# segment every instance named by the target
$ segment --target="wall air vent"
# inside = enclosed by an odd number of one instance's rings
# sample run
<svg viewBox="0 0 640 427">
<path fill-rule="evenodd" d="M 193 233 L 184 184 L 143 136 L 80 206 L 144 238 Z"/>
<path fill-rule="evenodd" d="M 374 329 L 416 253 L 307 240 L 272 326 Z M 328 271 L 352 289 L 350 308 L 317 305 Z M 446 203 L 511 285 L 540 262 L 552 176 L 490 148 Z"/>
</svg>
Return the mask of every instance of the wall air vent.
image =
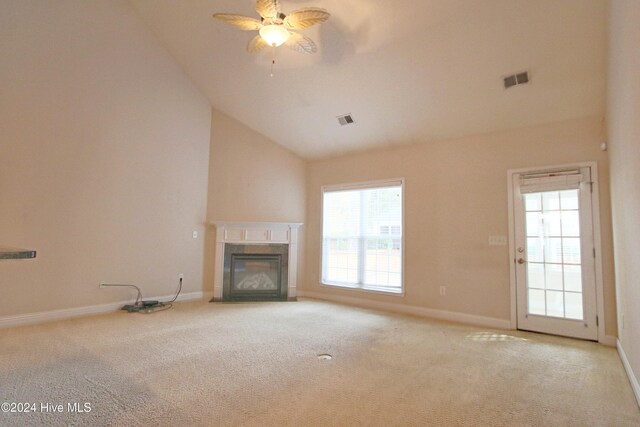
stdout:
<svg viewBox="0 0 640 427">
<path fill-rule="evenodd" d="M 337 118 L 339 122 L 340 125 L 343 126 L 348 125 L 356 123 L 355 122 L 351 114 L 345 114 L 347 115 L 338 116 Z"/>
<path fill-rule="evenodd" d="M 507 76 L 503 78 L 504 82 L 504 87 L 509 88 L 516 85 L 527 84 L 530 80 L 528 71 L 524 71 L 519 73 Z"/>
</svg>

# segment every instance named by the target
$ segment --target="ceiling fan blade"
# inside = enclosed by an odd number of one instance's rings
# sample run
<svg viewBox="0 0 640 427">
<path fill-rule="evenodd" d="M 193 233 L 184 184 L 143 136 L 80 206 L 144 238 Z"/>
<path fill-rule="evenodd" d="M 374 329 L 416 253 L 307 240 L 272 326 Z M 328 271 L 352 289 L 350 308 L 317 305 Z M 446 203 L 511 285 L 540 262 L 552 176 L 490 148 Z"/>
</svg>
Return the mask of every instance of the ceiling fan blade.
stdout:
<svg viewBox="0 0 640 427">
<path fill-rule="evenodd" d="M 278 0 L 257 0 L 256 5 L 256 10 L 261 17 L 265 19 L 274 18 L 278 16 L 281 10 L 280 5 Z"/>
<path fill-rule="evenodd" d="M 247 52 L 251 53 L 255 53 L 267 47 L 269 47 L 268 43 L 259 35 L 256 35 L 249 43 L 247 46 Z"/>
<path fill-rule="evenodd" d="M 258 20 L 253 18 L 240 15 L 230 14 L 224 14 L 218 13 L 213 15 L 214 18 L 222 21 L 235 27 L 245 31 L 258 30 L 262 27 L 262 23 Z"/>
<path fill-rule="evenodd" d="M 294 50 L 300 53 L 311 54 L 317 52 L 317 47 L 315 43 L 308 37 L 301 34 L 291 32 L 289 39 L 285 43 L 285 45 Z"/>
<path fill-rule="evenodd" d="M 319 8 L 304 8 L 292 12 L 285 18 L 284 22 L 287 27 L 291 29 L 305 29 L 317 24 L 326 22 L 330 15 L 325 9 Z"/>
</svg>

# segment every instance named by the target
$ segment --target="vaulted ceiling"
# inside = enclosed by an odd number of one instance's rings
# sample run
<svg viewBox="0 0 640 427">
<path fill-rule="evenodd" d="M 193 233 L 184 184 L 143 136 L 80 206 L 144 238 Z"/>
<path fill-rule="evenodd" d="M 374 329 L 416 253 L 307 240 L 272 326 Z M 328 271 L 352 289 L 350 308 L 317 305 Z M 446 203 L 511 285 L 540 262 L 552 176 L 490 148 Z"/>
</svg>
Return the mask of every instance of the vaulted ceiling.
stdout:
<svg viewBox="0 0 640 427">
<path fill-rule="evenodd" d="M 606 0 L 279 0 L 285 13 L 302 7 L 313 6 L 325 8 L 333 15 L 326 24 L 303 31 L 318 43 L 318 54 L 303 55 L 283 47 L 276 48 L 275 76 L 270 77 L 271 50 L 256 54 L 246 54 L 245 47 L 255 33 L 239 31 L 211 18 L 215 12 L 237 13 L 257 17 L 254 0 L 130 0 L 136 10 L 214 107 L 307 159 L 316 159 L 364 149 L 453 138 L 586 116 L 600 115 L 604 113 L 606 42 Z M 504 90 L 502 77 L 523 70 L 530 71 L 531 83 Z M 357 123 L 341 127 L 335 117 L 350 112 Z"/>
</svg>

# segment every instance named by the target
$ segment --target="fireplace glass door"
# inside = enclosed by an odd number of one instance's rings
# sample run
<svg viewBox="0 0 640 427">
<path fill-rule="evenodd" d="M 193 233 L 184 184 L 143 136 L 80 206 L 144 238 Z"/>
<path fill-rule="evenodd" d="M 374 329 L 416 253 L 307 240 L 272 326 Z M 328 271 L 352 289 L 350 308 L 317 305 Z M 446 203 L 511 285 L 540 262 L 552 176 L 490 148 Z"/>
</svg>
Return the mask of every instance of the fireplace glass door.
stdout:
<svg viewBox="0 0 640 427">
<path fill-rule="evenodd" d="M 278 254 L 233 254 L 231 257 L 230 274 L 230 285 L 229 294 L 231 300 L 248 299 L 279 298 L 281 291 L 281 277 L 282 273 L 281 264 L 281 260 L 282 256 Z"/>
</svg>

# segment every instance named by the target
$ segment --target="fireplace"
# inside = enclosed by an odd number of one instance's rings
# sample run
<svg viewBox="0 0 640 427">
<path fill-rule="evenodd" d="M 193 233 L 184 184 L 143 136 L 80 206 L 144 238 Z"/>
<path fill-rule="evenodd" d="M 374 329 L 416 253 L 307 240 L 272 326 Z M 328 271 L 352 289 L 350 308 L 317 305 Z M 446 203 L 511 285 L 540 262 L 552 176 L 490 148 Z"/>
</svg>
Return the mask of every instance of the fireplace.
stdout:
<svg viewBox="0 0 640 427">
<path fill-rule="evenodd" d="M 254 301 L 287 300 L 288 245 L 278 244 L 247 245 L 241 244 L 227 244 L 225 246 L 223 286 L 223 301 Z"/>
<path fill-rule="evenodd" d="M 297 260 L 298 250 L 298 233 L 301 223 L 235 222 L 216 221 L 210 224 L 216 227 L 216 246 L 213 294 L 212 302 L 227 301 L 296 301 Z"/>
</svg>

